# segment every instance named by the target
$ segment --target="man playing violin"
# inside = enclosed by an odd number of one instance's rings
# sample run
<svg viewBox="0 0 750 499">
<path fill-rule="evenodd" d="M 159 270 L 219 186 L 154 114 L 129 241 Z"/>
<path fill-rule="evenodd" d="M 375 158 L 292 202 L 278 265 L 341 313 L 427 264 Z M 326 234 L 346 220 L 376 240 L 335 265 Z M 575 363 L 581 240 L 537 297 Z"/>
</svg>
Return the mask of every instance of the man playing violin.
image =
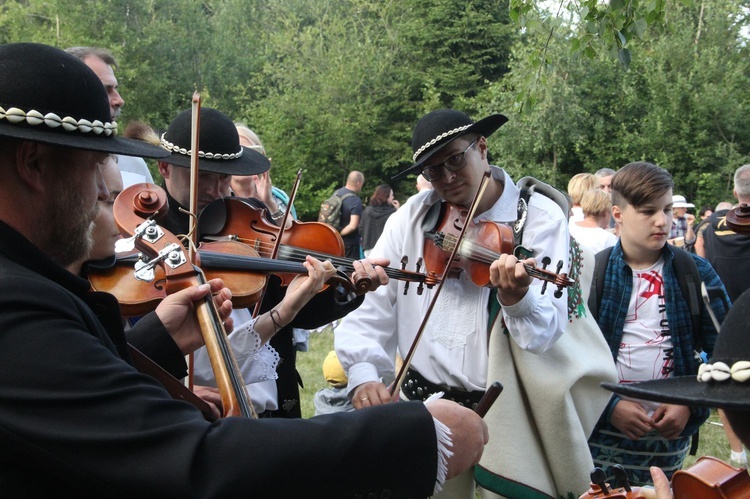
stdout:
<svg viewBox="0 0 750 499">
<path fill-rule="evenodd" d="M 479 460 L 487 439 L 486 427 L 476 413 L 446 401 L 375 408 L 364 412 L 322 416 L 313 421 L 259 420 L 232 416 L 209 424 L 193 406 L 174 399 L 152 378 L 134 369 L 127 354 L 118 303 L 110 294 L 89 292 L 89 284 L 64 268 L 89 253 L 91 223 L 97 212 L 97 201 L 105 201 L 109 194 L 100 169 L 111 153 L 163 158 L 164 150 L 116 136 L 117 123 L 111 122 L 105 90 L 94 73 L 76 58 L 52 47 L 22 43 L 0 45 L 0 271 L 5 289 L 0 295 L 0 442 L 0 487 L 9 497 L 341 497 L 389 492 L 392 497 L 423 497 Z M 193 306 L 211 291 L 228 296 L 219 280 L 170 295 L 156 324 L 168 330 L 185 328 L 192 333 L 199 329 Z M 394 468 L 411 468 L 408 478 L 393 473 Z M 222 318 L 227 316 L 231 303 L 222 298 Z M 335 481 L 329 477 L 331 468 L 340 474 Z"/>
<path fill-rule="evenodd" d="M 251 311 L 246 309 L 235 310 L 232 315 L 238 330 L 229 338 L 235 345 L 235 350 L 256 410 L 263 417 L 301 417 L 299 386 L 300 377 L 296 369 L 296 352 L 293 340 L 293 328 L 313 329 L 339 319 L 359 306 L 365 298 L 342 296 L 332 286 L 314 297 L 294 318 L 284 317 L 283 322 L 277 321 L 277 330 L 269 342 L 277 359 L 266 362 L 262 371 L 272 373 L 276 369 L 277 379 L 259 379 L 250 372 L 259 368 L 253 354 L 240 345 L 254 344 L 244 339 L 245 325 L 250 324 Z M 270 160 L 258 151 L 241 145 L 240 138 L 234 123 L 220 111 L 203 106 L 201 112 L 200 149 L 206 153 L 199 160 L 199 175 L 197 189 L 198 213 L 211 203 L 229 196 L 233 177 L 263 174 L 270 169 Z M 191 110 L 186 110 L 175 117 L 161 139 L 162 146 L 170 150 L 170 156 L 159 162 L 159 170 L 163 177 L 170 207 L 168 214 L 161 222 L 166 229 L 175 234 L 187 234 L 189 227 L 189 217 L 183 210 L 189 206 L 190 194 L 190 157 L 186 153 L 190 148 Z M 270 276 L 260 311 L 274 314 L 287 292 L 276 276 Z M 387 282 L 385 271 L 366 260 L 354 262 L 355 271 L 372 279 L 374 287 Z M 202 353 L 196 357 L 196 384 L 211 383 L 214 377 L 206 357 Z M 280 223 L 281 218 L 268 212 L 268 222 Z M 266 207 L 260 200 L 248 200 L 259 207 Z M 380 259 L 375 262 L 387 266 L 388 261 Z"/>
<path fill-rule="evenodd" d="M 469 406 L 477 403 L 489 381 L 499 380 L 507 387 L 490 413 L 509 410 L 508 419 L 523 419 L 522 407 L 507 407 L 505 401 L 521 397 L 519 389 L 502 369 L 514 370 L 511 350 L 540 354 L 550 349 L 565 332 L 568 319 L 566 290 L 558 300 L 550 292 L 542 293 L 542 282 L 533 280 L 523 264 L 533 265 L 546 256 L 568 268 L 569 239 L 565 214 L 553 200 L 541 195 L 532 195 L 524 212 L 525 226 L 521 243 L 533 252 L 534 259 L 520 259 L 511 254 L 503 254 L 489 265 L 490 284 L 486 288 L 475 285 L 465 271 L 445 282 L 400 392 L 401 399 L 421 399 L 439 390 L 447 397 Z M 370 256 L 399 261 L 405 255 L 412 264 L 424 255 L 426 232 L 432 232 L 443 204 L 455 205 L 460 211 L 469 209 L 486 171 L 492 176 L 478 206 L 476 220 L 513 224 L 519 217 L 520 191 L 505 171 L 489 164 L 487 138 L 508 120 L 499 113 L 475 122 L 462 112 L 446 109 L 426 114 L 415 126 L 412 142 L 414 164 L 396 177 L 419 172 L 431 183 L 432 189 L 417 193 L 389 219 Z M 335 331 L 335 349 L 349 376 L 349 392 L 356 409 L 382 405 L 393 400 L 386 383 L 393 379 L 396 350 L 404 357 L 410 348 L 435 289 L 419 294 L 412 288 L 404 295 L 403 284 L 393 282 L 368 295 L 360 308 L 347 316 Z M 497 435 L 498 454 L 503 453 L 503 474 L 487 471 L 482 485 L 506 496 L 527 497 L 533 488 L 555 497 L 577 488 L 554 484 L 564 477 L 544 478 L 550 474 L 529 464 L 529 456 L 537 455 L 542 463 L 545 455 L 526 441 L 515 442 L 513 425 Z M 453 483 L 450 497 L 474 498 L 474 479 L 469 473 Z M 570 449 L 571 456 L 583 456 L 579 484 L 587 483 L 590 464 L 584 436 L 577 440 L 579 449 Z M 425 262 L 429 272 L 431 263 Z"/>
</svg>

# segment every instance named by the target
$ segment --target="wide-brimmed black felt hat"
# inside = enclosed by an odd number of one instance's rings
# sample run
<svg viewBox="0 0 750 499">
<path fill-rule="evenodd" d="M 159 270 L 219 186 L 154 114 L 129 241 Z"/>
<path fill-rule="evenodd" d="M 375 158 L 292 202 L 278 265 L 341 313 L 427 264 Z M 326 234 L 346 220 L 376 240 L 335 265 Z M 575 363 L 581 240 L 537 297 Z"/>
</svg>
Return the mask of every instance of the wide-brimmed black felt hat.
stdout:
<svg viewBox="0 0 750 499">
<path fill-rule="evenodd" d="M 740 296 L 727 315 L 718 336 L 712 356 L 708 364 L 702 364 L 698 376 L 684 376 L 634 383 L 620 384 L 602 383 L 603 387 L 616 393 L 640 399 L 685 405 L 703 406 L 750 411 L 750 289 Z"/>
<path fill-rule="evenodd" d="M 109 102 L 105 88 L 95 73 L 76 57 L 50 46 L 32 43 L 0 44 L 0 135 L 36 142 L 80 149 L 133 156 L 157 158 L 165 157 L 168 153 L 159 147 L 142 142 L 117 136 L 117 123 L 111 120 Z"/>
<path fill-rule="evenodd" d="M 473 133 L 488 137 L 509 120 L 502 114 L 494 114 L 476 122 L 463 112 L 451 109 L 441 109 L 429 113 L 421 118 L 413 130 L 412 144 L 414 164 L 392 178 L 398 180 L 411 173 L 415 173 L 421 170 L 424 162 L 454 140 L 466 134 Z"/>
<path fill-rule="evenodd" d="M 232 120 L 220 111 L 207 107 L 202 107 L 200 111 L 199 158 L 199 171 L 233 175 L 256 175 L 270 170 L 271 163 L 263 154 L 240 145 L 238 132 Z M 175 165 L 189 168 L 191 161 L 191 138 L 192 110 L 188 109 L 180 113 L 171 123 L 161 137 L 161 145 L 171 152 L 170 156 L 162 161 Z"/>
</svg>

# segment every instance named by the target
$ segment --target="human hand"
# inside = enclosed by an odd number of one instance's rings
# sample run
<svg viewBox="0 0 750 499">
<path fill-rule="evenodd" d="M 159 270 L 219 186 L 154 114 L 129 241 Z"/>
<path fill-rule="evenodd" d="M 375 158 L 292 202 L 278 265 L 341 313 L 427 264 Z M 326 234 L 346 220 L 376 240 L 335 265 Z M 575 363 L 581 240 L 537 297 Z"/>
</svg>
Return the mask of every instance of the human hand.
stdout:
<svg viewBox="0 0 750 499">
<path fill-rule="evenodd" d="M 450 450 L 454 453 L 448 460 L 447 478 L 449 479 L 458 475 L 479 462 L 485 446 L 489 440 L 488 427 L 482 418 L 473 411 L 450 401 L 440 399 L 432 401 L 426 405 L 427 410 L 432 414 L 432 416 L 448 427 L 451 433 L 452 445 Z"/>
<path fill-rule="evenodd" d="M 689 226 L 695 223 L 695 217 L 693 214 L 687 213 L 685 216 L 686 219 Z"/>
<path fill-rule="evenodd" d="M 221 419 L 221 406 L 222 408 L 221 397 L 218 388 L 212 387 L 194 385 L 193 392 L 205 402 L 207 403 L 211 411 L 211 414 L 217 419 Z"/>
<path fill-rule="evenodd" d="M 381 382 L 371 381 L 373 382 L 367 382 L 357 386 L 354 391 L 352 398 L 352 402 L 355 409 L 360 409 L 366 407 L 375 406 L 393 402 L 392 396 L 386 386 Z"/>
<path fill-rule="evenodd" d="M 233 328 L 233 319 L 229 317 L 232 311 L 231 296 L 231 291 L 225 287 L 221 279 L 212 279 L 205 284 L 190 287 L 169 295 L 157 306 L 155 312 L 167 331 L 175 342 L 182 353 L 186 355 L 191 353 L 204 344 L 203 338 L 196 314 L 196 306 L 210 293 L 214 294 L 213 300 L 227 333 L 231 332 Z"/>
<path fill-rule="evenodd" d="M 278 211 L 278 206 L 272 195 L 272 182 L 270 176 L 270 171 L 265 172 L 254 176 L 254 181 L 257 198 L 264 202 L 272 212 Z"/>
<path fill-rule="evenodd" d="M 277 308 L 279 314 L 282 321 L 286 324 L 292 321 L 297 314 L 309 301 L 313 297 L 321 290 L 326 282 L 336 274 L 336 270 L 330 261 L 321 261 L 313 257 L 308 255 L 303 264 L 308 271 L 308 275 L 300 275 L 294 278 L 288 287 L 284 298 Z"/>
<path fill-rule="evenodd" d="M 650 469 L 651 476 L 654 484 L 654 489 L 641 487 L 641 494 L 647 499 L 673 499 L 673 495 L 670 487 L 670 483 L 663 471 L 659 468 L 653 465 Z"/>
<path fill-rule="evenodd" d="M 535 259 L 528 259 L 520 262 L 515 256 L 508 254 L 503 254 L 490 265 L 490 281 L 492 286 L 498 288 L 498 294 L 501 304 L 506 305 L 513 305 L 519 302 L 526 294 L 530 285 L 533 280 L 528 274 L 524 268 L 524 264 L 535 266 Z"/>
<path fill-rule="evenodd" d="M 685 427 L 690 417 L 690 411 L 689 407 L 685 406 L 669 404 L 662 404 L 657 407 L 652 417 L 654 421 L 654 428 L 665 438 L 669 440 L 677 439 Z"/>
<path fill-rule="evenodd" d="M 615 405 L 610 422 L 614 426 L 629 438 L 635 440 L 639 439 L 652 429 L 653 425 L 653 419 L 649 417 L 647 412 L 639 403 L 626 400 L 621 400 Z"/>
<path fill-rule="evenodd" d="M 399 209 L 400 207 L 400 202 L 396 199 L 394 199 L 391 203 L 394 208 Z"/>
<path fill-rule="evenodd" d="M 365 258 L 365 259 L 353 261 L 354 272 L 352 273 L 351 278 L 352 282 L 356 282 L 358 278 L 366 277 L 370 279 L 372 283 L 368 291 L 374 291 L 380 286 L 388 283 L 389 279 L 383 267 L 388 267 L 390 260 L 383 258 Z"/>
</svg>

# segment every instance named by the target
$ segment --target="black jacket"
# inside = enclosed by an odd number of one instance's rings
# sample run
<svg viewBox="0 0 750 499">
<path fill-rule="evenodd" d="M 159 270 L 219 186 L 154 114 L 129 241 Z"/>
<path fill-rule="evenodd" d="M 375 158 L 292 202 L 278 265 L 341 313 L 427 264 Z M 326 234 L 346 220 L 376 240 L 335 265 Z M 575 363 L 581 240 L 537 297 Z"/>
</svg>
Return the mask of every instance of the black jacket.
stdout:
<svg viewBox="0 0 750 499">
<path fill-rule="evenodd" d="M 402 403 L 305 420 L 253 420 L 235 417 L 209 424 L 191 404 L 171 399 L 163 388 L 151 378 L 134 370 L 123 353 L 124 338 L 116 299 L 105 293 L 88 293 L 88 283 L 55 264 L 13 229 L 0 221 L 0 276 L 4 285 L 0 297 L 0 449 L 0 487 L 3 497 L 35 498 L 40 497 L 180 497 L 347 497 L 390 489 L 394 496 L 425 496 L 431 493 L 436 474 L 437 456 L 434 422 L 421 403 Z"/>
</svg>

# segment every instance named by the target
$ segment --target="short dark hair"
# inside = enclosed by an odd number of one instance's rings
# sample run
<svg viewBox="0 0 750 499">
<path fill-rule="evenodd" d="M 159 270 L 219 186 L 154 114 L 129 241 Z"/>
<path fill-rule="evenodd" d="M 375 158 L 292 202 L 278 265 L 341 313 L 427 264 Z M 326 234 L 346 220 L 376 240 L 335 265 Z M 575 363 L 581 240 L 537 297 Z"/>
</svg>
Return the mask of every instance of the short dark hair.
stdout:
<svg viewBox="0 0 750 499">
<path fill-rule="evenodd" d="M 664 194 L 674 186 L 672 177 L 665 169 L 648 162 L 636 162 L 628 164 L 616 172 L 611 183 L 613 205 L 622 207 L 626 203 L 636 208 Z"/>
<path fill-rule="evenodd" d="M 89 56 L 98 58 L 115 69 L 119 69 L 115 58 L 110 51 L 102 48 L 90 47 L 70 47 L 64 51 L 84 61 Z"/>
</svg>

